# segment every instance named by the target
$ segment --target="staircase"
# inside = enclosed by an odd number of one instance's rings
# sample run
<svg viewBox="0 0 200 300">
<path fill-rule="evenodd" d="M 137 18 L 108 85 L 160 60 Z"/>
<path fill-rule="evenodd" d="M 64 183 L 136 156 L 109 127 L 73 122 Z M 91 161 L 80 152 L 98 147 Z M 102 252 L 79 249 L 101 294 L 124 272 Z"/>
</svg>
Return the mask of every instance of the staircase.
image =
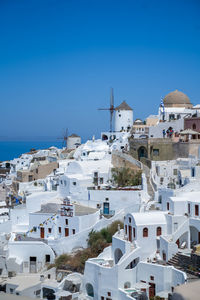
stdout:
<svg viewBox="0 0 200 300">
<path fill-rule="evenodd" d="M 186 273 L 187 275 L 188 281 L 190 281 L 195 280 L 200 278 L 200 272 L 196 271 L 194 271 L 192 263 L 191 257 L 180 252 L 177 252 L 166 264 L 166 265 L 173 266 L 178 269 Z"/>
</svg>

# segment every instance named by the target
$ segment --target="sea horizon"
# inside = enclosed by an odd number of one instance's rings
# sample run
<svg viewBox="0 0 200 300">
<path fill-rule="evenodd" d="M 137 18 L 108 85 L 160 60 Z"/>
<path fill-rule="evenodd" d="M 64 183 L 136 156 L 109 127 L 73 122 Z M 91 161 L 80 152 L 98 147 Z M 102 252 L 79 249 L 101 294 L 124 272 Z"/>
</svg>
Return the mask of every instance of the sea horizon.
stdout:
<svg viewBox="0 0 200 300">
<path fill-rule="evenodd" d="M 31 148 L 33 148 L 37 150 L 42 149 L 46 149 L 52 146 L 58 147 L 59 148 L 63 148 L 64 146 L 62 140 L 55 139 L 55 140 L 17 140 L 12 139 L 10 140 L 0 140 L 0 161 L 4 161 L 11 160 L 15 158 L 17 158 L 24 153 L 25 153 L 29 152 Z"/>
</svg>

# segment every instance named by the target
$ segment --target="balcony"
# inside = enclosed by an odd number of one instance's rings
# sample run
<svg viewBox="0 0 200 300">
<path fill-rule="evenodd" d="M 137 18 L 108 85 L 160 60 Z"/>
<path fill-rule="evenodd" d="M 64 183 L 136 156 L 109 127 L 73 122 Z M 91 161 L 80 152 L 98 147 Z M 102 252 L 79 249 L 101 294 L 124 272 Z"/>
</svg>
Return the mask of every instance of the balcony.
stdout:
<svg viewBox="0 0 200 300">
<path fill-rule="evenodd" d="M 107 213 L 105 210 L 101 209 L 100 212 L 100 214 L 104 216 L 105 217 L 111 217 L 115 215 L 115 210 L 109 210 Z"/>
</svg>

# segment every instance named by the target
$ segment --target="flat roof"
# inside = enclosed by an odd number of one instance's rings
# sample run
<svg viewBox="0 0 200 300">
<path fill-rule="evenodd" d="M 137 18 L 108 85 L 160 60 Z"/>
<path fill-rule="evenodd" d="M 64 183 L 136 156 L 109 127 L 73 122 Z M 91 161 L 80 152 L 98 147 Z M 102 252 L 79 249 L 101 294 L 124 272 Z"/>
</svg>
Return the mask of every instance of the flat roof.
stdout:
<svg viewBox="0 0 200 300">
<path fill-rule="evenodd" d="M 14 277 L 6 279 L 6 284 L 16 285 L 17 286 L 16 291 L 22 291 L 36 285 L 41 284 L 40 277 L 40 275 L 31 275 L 25 274 L 27 275 L 18 275 Z"/>
<path fill-rule="evenodd" d="M 172 294 L 178 294 L 183 296 L 183 299 L 188 300 L 199 300 L 200 298 L 200 280 L 198 280 L 185 284 L 181 285 L 174 288 L 174 293 Z"/>
</svg>

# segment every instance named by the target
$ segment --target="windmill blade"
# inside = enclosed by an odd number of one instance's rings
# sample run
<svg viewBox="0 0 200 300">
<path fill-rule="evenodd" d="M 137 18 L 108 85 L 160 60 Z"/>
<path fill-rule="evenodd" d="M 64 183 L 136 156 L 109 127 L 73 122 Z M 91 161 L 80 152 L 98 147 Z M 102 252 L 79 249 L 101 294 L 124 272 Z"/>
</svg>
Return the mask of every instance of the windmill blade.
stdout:
<svg viewBox="0 0 200 300">
<path fill-rule="evenodd" d="M 112 132 L 113 115 L 114 113 L 114 99 L 113 88 L 111 88 L 110 91 L 110 132 Z"/>
</svg>

